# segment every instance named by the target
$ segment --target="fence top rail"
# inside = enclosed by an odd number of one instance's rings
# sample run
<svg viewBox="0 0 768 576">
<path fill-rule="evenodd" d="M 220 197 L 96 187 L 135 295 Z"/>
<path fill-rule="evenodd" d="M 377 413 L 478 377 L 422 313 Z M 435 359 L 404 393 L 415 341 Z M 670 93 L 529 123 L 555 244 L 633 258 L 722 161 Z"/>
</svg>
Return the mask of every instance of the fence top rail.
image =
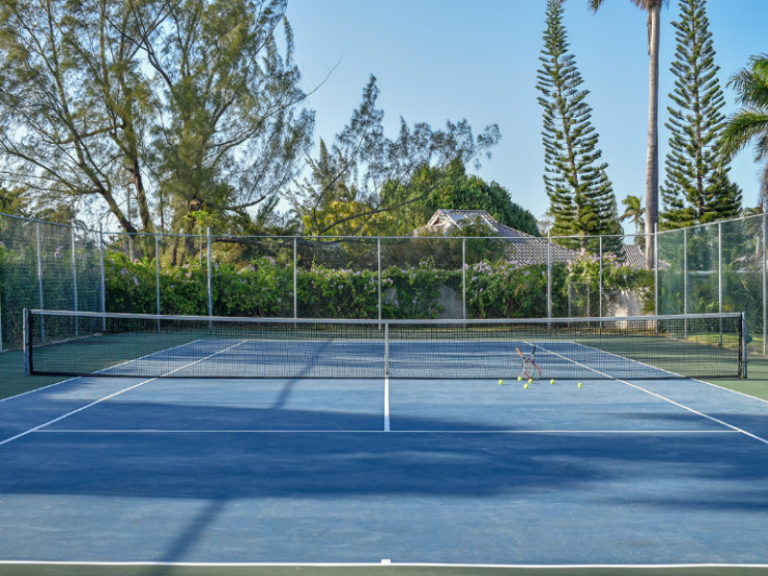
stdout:
<svg viewBox="0 0 768 576">
<path fill-rule="evenodd" d="M 586 240 L 604 238 L 644 238 L 647 234 L 610 234 L 590 236 L 535 236 L 531 235 L 517 236 L 503 236 L 499 235 L 477 236 L 412 235 L 406 236 L 392 236 L 388 235 L 370 236 L 337 236 L 331 235 L 323 236 L 287 235 L 243 235 L 224 233 L 213 233 L 209 236 L 212 240 L 229 239 L 260 240 L 281 240 L 290 241 L 297 240 L 308 243 L 335 243 L 348 241 L 363 242 L 374 242 L 378 240 L 405 240 L 409 241 L 422 240 L 492 240 L 515 241 L 535 241 L 546 242 L 550 240 Z M 208 234 L 190 234 L 163 232 L 143 232 L 131 233 L 122 231 L 108 232 L 104 231 L 105 236 L 153 237 L 157 236 L 164 237 L 193 238 L 208 239 Z"/>
<path fill-rule="evenodd" d="M 4 213 L 0 212 L 0 219 L 5 218 L 9 218 L 29 223 L 34 223 L 65 228 L 75 228 L 81 230 L 93 232 L 98 232 L 98 230 L 93 230 L 82 224 L 73 222 L 67 223 L 54 222 L 35 218 Z"/>
<path fill-rule="evenodd" d="M 294 235 L 243 235 L 228 233 L 210 233 L 211 240 L 224 239 L 279 240 L 292 241 L 296 239 L 307 243 L 353 241 L 362 242 L 382 240 L 501 240 L 510 242 L 520 240 L 547 242 L 549 240 L 586 240 L 602 238 L 642 238 L 649 235 L 642 233 L 611 234 L 586 236 L 573 235 L 569 236 L 535 236 L 524 233 L 520 236 L 505 236 L 501 235 L 473 236 L 414 235 L 402 236 L 383 235 L 377 236 L 348 236 L 340 235 L 316 236 Z M 151 238 L 158 237 L 183 238 L 208 238 L 209 234 L 204 233 L 194 234 L 189 234 L 169 232 L 128 232 L 120 230 L 109 231 L 98 228 L 89 227 L 81 223 L 58 223 L 17 215 L 7 214 L 0 212 L 0 218 L 10 218 L 26 222 L 46 224 L 66 228 L 73 228 L 105 236 L 127 236 L 135 239 L 145 237 Z"/>
<path fill-rule="evenodd" d="M 371 325 L 385 324 L 390 325 L 484 325 L 570 323 L 598 323 L 671 321 L 684 320 L 742 318 L 744 313 L 735 312 L 646 316 L 543 318 L 507 318 L 485 319 L 367 319 L 297 318 L 271 317 L 246 317 L 140 314 L 126 313 L 31 309 L 27 312 L 31 315 L 58 316 L 80 318 L 119 319 L 157 321 L 197 321 L 201 322 L 287 324 L 313 325 L 322 324 Z"/>
</svg>

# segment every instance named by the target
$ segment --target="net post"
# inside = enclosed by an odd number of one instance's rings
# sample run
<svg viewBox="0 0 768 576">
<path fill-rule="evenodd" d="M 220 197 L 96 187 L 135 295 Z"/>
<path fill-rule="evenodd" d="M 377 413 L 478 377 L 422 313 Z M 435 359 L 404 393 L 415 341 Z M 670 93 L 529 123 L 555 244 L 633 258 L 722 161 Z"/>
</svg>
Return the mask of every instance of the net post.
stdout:
<svg viewBox="0 0 768 576">
<path fill-rule="evenodd" d="M 25 375 L 29 376 L 32 372 L 33 367 L 31 353 L 31 344 L 32 340 L 31 336 L 32 332 L 32 324 L 31 316 L 28 309 L 24 307 L 23 312 L 23 335 L 24 369 Z"/>
<path fill-rule="evenodd" d="M 739 376 L 740 379 L 746 379 L 748 375 L 747 369 L 748 363 L 748 353 L 747 349 L 748 339 L 747 329 L 746 312 L 742 312 L 740 322 L 741 323 L 740 330 L 740 339 Z"/>
</svg>

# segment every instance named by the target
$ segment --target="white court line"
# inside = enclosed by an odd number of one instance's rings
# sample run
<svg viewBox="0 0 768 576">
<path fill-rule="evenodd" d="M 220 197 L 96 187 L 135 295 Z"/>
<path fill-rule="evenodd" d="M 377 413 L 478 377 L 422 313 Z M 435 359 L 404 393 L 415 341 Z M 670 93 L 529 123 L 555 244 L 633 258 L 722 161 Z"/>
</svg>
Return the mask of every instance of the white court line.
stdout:
<svg viewBox="0 0 768 576">
<path fill-rule="evenodd" d="M 395 562 L 390 559 L 382 559 L 376 562 L 319 562 L 315 563 L 303 562 L 292 563 L 288 562 L 183 562 L 161 561 L 128 561 L 124 562 L 94 561 L 4 560 L 0 560 L 0 565 L 19 565 L 113 567 L 198 567 L 202 568 L 251 567 L 294 567 L 341 568 L 376 567 L 384 564 L 401 567 L 424 567 L 454 569 L 527 569 L 574 570 L 617 569 L 642 570 L 675 569 L 729 568 L 750 569 L 768 569 L 768 563 L 727 563 L 633 564 L 492 564 L 405 562 Z"/>
<path fill-rule="evenodd" d="M 647 389 L 641 386 L 613 376 L 555 352 L 541 345 L 536 345 L 541 349 L 553 355 L 561 358 L 571 363 L 601 376 L 619 382 L 674 405 L 682 409 L 709 420 L 730 429 L 745 435 L 768 446 L 768 440 L 762 437 L 715 417 L 685 405 L 663 395 Z"/>
<path fill-rule="evenodd" d="M 246 342 L 243 340 L 225 349 L 221 350 L 163 374 L 162 376 L 148 379 L 98 399 L 86 405 L 71 411 L 51 420 L 2 441 L 0 441 L 1 446 L 40 430 L 96 405 L 139 387 L 145 384 L 152 382 L 199 363 L 215 356 L 219 354 L 224 353 Z"/>
<path fill-rule="evenodd" d="M 38 433 L 51 434 L 70 434 L 74 435 L 101 434 L 127 435 L 134 434 L 167 434 L 171 435 L 204 434 L 241 434 L 245 435 L 262 434 L 378 434 L 386 433 L 406 435 L 411 434 L 423 435 L 434 434 L 483 435 L 571 435 L 577 434 L 598 435 L 704 435 L 737 434 L 737 430 L 725 429 L 710 430 L 694 429 L 650 429 L 646 430 L 600 429 L 533 429 L 529 430 L 505 429 L 478 430 L 474 429 L 413 429 L 385 430 L 359 429 L 188 429 L 146 429 L 69 429 L 39 430 Z"/>
<path fill-rule="evenodd" d="M 390 417 L 390 386 L 389 377 L 385 375 L 385 388 L 384 392 L 385 396 L 384 405 L 384 432 L 391 432 Z"/>
</svg>

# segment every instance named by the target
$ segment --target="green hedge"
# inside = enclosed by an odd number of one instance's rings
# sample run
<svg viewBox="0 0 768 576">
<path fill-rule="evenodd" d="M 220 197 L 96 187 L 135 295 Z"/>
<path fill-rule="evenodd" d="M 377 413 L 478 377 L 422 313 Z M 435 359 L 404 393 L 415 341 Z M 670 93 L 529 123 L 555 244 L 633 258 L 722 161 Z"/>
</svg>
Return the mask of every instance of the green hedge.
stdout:
<svg viewBox="0 0 768 576">
<path fill-rule="evenodd" d="M 220 316 L 293 317 L 293 264 L 279 263 L 269 257 L 260 257 L 243 266 L 230 263 L 215 264 L 212 277 L 213 313 Z M 504 261 L 493 264 L 481 261 L 466 268 L 466 305 L 468 318 L 544 317 L 547 313 L 547 271 L 545 265 L 525 265 Z M 296 270 L 298 317 L 337 318 L 378 318 L 378 273 L 374 270 L 333 269 L 320 266 Z M 462 273 L 460 269 L 444 270 L 424 261 L 420 266 L 404 268 L 393 266 L 382 269 L 382 317 L 387 318 L 437 318 L 444 312 L 441 294 L 447 288 L 460 300 L 462 292 Z M 131 261 L 121 253 L 107 253 L 105 268 L 107 311 L 149 313 L 157 312 L 156 267 L 154 260 Z M 205 264 L 194 262 L 178 267 L 160 266 L 161 314 L 208 314 L 207 275 Z M 567 286 L 569 281 L 585 282 L 597 294 L 599 264 L 592 257 L 585 255 L 573 263 L 552 265 L 553 316 L 567 315 Z M 652 277 L 648 272 L 633 270 L 607 258 L 603 266 L 604 294 L 621 289 L 649 290 Z"/>
</svg>

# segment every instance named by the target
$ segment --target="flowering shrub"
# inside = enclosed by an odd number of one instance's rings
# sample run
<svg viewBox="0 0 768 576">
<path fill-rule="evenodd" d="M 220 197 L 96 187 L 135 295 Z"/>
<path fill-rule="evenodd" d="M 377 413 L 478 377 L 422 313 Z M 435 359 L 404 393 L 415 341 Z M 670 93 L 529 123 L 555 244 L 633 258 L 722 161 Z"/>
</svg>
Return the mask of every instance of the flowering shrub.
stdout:
<svg viewBox="0 0 768 576">
<path fill-rule="evenodd" d="M 547 313 L 547 265 L 523 265 L 513 261 L 502 261 L 493 265 L 487 262 L 482 261 L 467 268 L 467 298 L 468 316 L 472 318 L 546 317 Z M 563 309 L 557 304 L 563 300 L 555 296 L 563 291 L 563 265 L 554 265 L 552 271 L 553 316 L 562 315 Z"/>
<path fill-rule="evenodd" d="M 646 303 L 650 303 L 651 289 L 653 282 L 653 272 L 643 269 L 635 269 L 620 261 L 614 254 L 608 253 L 603 255 L 602 272 L 603 294 L 608 298 L 619 291 L 632 290 L 640 291 Z M 566 265 L 568 283 L 580 283 L 587 286 L 590 292 L 598 294 L 600 287 L 600 261 L 596 255 L 587 253 L 583 248 L 577 258 Z M 595 314 L 595 309 L 589 312 Z M 595 306 L 598 300 L 594 299 Z"/>
</svg>

